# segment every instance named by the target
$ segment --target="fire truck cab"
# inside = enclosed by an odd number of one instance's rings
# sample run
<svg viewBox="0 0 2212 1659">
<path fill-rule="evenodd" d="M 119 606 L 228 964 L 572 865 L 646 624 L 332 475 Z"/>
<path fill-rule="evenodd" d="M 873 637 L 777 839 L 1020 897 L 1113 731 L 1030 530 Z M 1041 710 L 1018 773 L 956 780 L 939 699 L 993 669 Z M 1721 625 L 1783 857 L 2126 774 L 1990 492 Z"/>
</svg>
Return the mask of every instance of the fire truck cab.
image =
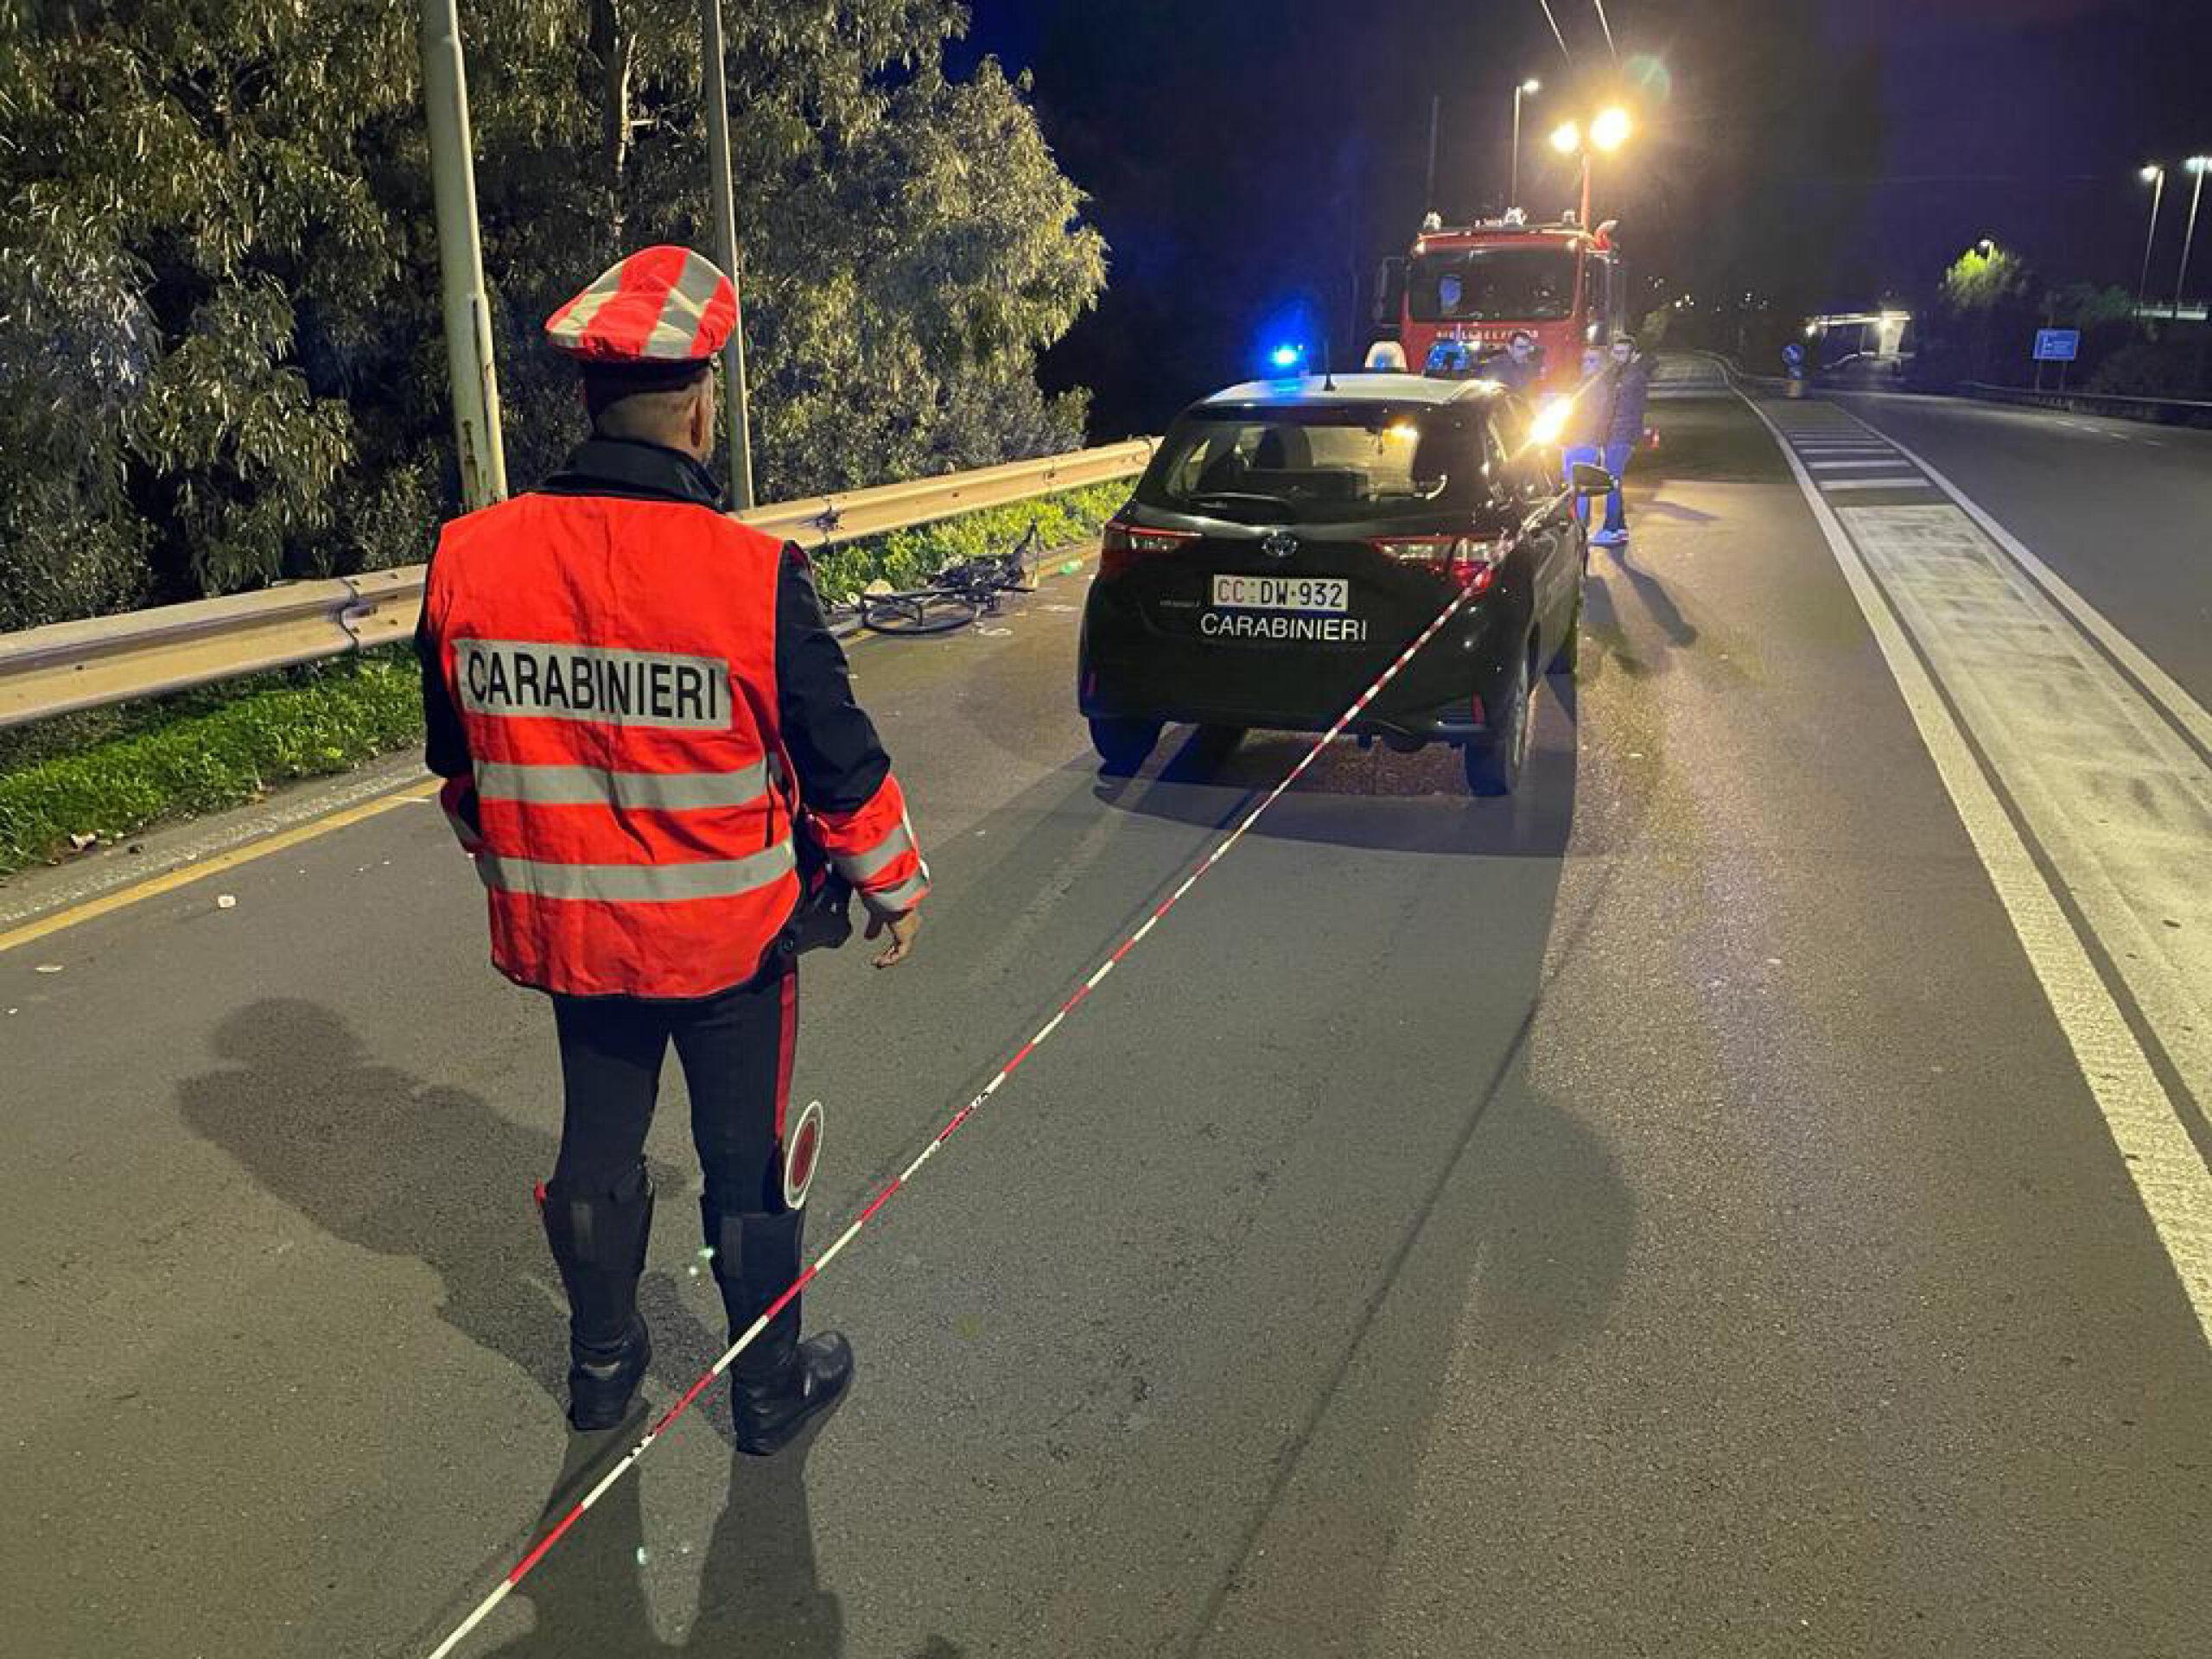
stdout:
<svg viewBox="0 0 2212 1659">
<path fill-rule="evenodd" d="M 1545 391 L 1570 391 L 1579 378 L 1581 350 L 1629 327 L 1628 274 L 1611 238 L 1613 220 L 1587 231 L 1568 219 L 1557 223 L 1531 226 L 1516 208 L 1500 219 L 1448 228 L 1432 213 L 1407 257 L 1386 259 L 1378 279 L 1374 319 L 1380 338 L 1369 359 L 1421 372 L 1440 341 L 1462 340 L 1477 362 L 1504 350 L 1512 334 L 1526 328 L 1538 342 L 1539 385 Z"/>
</svg>

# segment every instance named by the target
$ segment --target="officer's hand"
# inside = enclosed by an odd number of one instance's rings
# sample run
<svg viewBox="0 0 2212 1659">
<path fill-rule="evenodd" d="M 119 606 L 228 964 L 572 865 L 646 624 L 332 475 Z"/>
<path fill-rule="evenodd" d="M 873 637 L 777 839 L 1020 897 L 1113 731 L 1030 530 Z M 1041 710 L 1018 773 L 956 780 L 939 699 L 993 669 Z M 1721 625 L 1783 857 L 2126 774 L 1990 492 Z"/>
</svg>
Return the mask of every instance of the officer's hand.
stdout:
<svg viewBox="0 0 2212 1659">
<path fill-rule="evenodd" d="M 887 931 L 891 937 L 891 944 L 874 958 L 873 965 L 880 969 L 902 963 L 910 954 L 921 926 L 920 912 L 918 907 L 895 918 L 887 918 L 871 912 L 865 937 L 871 942 Z"/>
</svg>

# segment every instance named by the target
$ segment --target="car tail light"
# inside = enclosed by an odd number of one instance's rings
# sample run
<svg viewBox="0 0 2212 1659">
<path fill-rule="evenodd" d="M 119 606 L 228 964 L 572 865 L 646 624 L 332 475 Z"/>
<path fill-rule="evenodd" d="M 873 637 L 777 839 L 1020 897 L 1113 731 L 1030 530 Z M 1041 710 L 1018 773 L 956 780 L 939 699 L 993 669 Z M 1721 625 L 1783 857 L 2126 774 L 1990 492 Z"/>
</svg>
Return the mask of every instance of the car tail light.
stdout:
<svg viewBox="0 0 2212 1659">
<path fill-rule="evenodd" d="M 1197 537 L 1198 532 L 1133 526 L 1118 520 L 1108 520 L 1102 532 L 1100 575 L 1112 577 L 1142 560 L 1173 552 Z"/>
<path fill-rule="evenodd" d="M 1374 550 L 1401 563 L 1425 566 L 1459 584 L 1477 597 L 1491 589 L 1503 556 L 1502 544 L 1484 543 L 1468 536 L 1446 536 L 1380 537 L 1370 542 Z"/>
</svg>

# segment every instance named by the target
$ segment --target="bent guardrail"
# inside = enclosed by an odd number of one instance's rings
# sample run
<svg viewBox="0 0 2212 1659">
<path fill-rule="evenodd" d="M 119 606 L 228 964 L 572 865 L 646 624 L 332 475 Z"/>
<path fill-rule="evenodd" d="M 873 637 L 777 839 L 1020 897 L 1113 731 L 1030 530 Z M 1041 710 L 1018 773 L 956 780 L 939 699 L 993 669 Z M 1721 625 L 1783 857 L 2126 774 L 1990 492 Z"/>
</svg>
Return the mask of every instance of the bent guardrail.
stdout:
<svg viewBox="0 0 2212 1659">
<path fill-rule="evenodd" d="M 256 592 L 0 634 L 0 728 L 330 658 L 411 638 L 419 615 L 427 566 L 416 565 L 351 577 L 292 583 Z M 770 534 L 817 549 L 988 507 L 1135 474 L 1147 462 L 1156 441 L 1148 438 L 931 478 L 761 506 L 735 516 Z"/>
</svg>

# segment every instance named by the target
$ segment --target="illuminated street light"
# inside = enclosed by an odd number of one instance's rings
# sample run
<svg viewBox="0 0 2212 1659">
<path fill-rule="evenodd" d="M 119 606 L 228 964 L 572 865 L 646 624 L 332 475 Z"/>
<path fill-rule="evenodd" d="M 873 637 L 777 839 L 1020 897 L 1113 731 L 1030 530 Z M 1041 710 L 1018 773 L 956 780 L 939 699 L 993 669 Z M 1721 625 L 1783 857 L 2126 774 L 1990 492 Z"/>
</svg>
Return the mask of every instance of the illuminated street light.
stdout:
<svg viewBox="0 0 2212 1659">
<path fill-rule="evenodd" d="M 2139 315 L 2146 303 L 2148 275 L 2155 237 L 2156 227 L 2165 176 L 2165 169 L 2162 165 L 2152 163 L 2141 168 L 2138 177 L 2153 187 L 2149 226 L 2139 278 L 2137 311 Z"/>
<path fill-rule="evenodd" d="M 1586 228 L 1590 222 L 1590 187 L 1592 149 L 1609 153 L 1618 149 L 1630 136 L 1630 122 L 1625 110 L 1611 105 L 1592 118 L 1586 144 L 1584 129 L 1573 120 L 1562 123 L 1550 133 L 1551 146 L 1561 155 L 1579 155 L 1582 174 L 1579 224 Z"/>
<path fill-rule="evenodd" d="M 2195 175 L 2177 283 L 2172 316 L 2176 319 L 2179 317 L 2196 222 L 2206 172 L 2212 169 L 2212 156 L 2200 155 L 2188 158 L 2183 164 L 2186 170 Z"/>
<path fill-rule="evenodd" d="M 1518 160 L 1521 136 L 1521 105 L 1524 96 L 1532 96 L 1541 90 L 1541 81 L 1531 76 L 1517 85 L 1513 92 L 1511 162 L 1511 168 L 1507 206 L 1511 207 L 1518 204 Z"/>
</svg>

